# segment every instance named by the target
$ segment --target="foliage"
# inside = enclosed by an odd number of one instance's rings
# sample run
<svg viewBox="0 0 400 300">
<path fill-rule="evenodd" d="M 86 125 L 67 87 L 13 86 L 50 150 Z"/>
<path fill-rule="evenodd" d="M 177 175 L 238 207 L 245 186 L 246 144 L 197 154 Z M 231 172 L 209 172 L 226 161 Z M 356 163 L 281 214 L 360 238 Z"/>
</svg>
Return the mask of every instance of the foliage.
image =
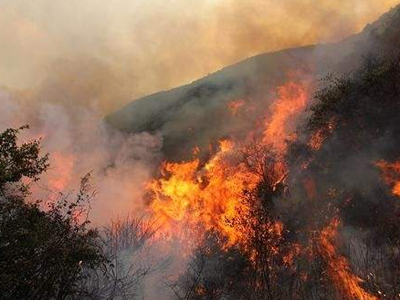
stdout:
<svg viewBox="0 0 400 300">
<path fill-rule="evenodd" d="M 88 221 L 82 219 L 83 213 L 82 208 L 84 204 L 91 196 L 89 181 L 90 175 L 85 176 L 82 180 L 80 190 L 75 201 L 69 201 L 68 197 L 63 197 L 45 210 L 41 201 L 32 202 L 28 199 L 29 185 L 22 182 L 27 178 L 35 181 L 39 179 L 39 175 L 48 168 L 48 155 L 40 156 L 40 141 L 34 141 L 17 145 L 17 135 L 21 129 L 8 129 L 0 135 L 0 190 L 1 194 L 0 203 L 0 294 L 2 299 L 64 299 L 74 296 L 78 291 L 78 284 L 83 278 L 85 269 L 94 269 L 106 262 L 100 247 L 97 230 L 87 229 Z"/>
<path fill-rule="evenodd" d="M 17 129 L 9 128 L 0 134 L 0 194 L 4 194 L 6 191 L 6 185 L 14 184 L 18 183 L 21 184 L 21 179 L 25 177 L 34 181 L 39 180 L 38 176 L 48 168 L 48 154 L 41 157 L 39 156 L 40 149 L 40 140 L 36 140 L 24 143 L 20 146 L 17 145 L 17 135 L 21 130 L 29 128 L 27 126 L 23 126 Z M 28 187 L 24 185 L 19 185 L 19 191 L 24 191 Z"/>
<path fill-rule="evenodd" d="M 400 91 L 400 58 L 393 60 L 387 60 L 381 61 L 369 58 L 360 69 L 350 75 L 338 77 L 328 76 L 325 81 L 325 87 L 315 94 L 316 103 L 311 109 L 312 114 L 308 121 L 308 129 L 312 131 L 324 129 L 325 131 L 335 129 L 335 133 L 342 130 L 349 136 L 352 135 L 353 141 L 360 142 L 366 139 L 365 133 L 370 138 L 385 134 L 385 130 L 392 129 L 399 130 L 397 125 L 400 120 L 399 112 L 400 104 L 398 98 Z"/>
</svg>

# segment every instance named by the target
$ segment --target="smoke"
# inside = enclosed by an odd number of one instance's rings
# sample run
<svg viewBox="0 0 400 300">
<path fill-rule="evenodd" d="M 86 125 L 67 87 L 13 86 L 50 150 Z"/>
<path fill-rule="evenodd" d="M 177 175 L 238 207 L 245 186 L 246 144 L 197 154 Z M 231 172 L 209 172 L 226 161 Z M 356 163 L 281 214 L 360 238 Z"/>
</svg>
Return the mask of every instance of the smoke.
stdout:
<svg viewBox="0 0 400 300">
<path fill-rule="evenodd" d="M 99 193 L 93 203 L 90 218 L 95 225 L 106 225 L 111 219 L 121 218 L 133 212 L 143 214 L 148 209 L 144 199 L 144 184 L 151 179 L 161 159 L 162 135 L 143 133 L 128 136 L 109 128 L 100 117 L 139 96 L 189 81 L 256 53 L 319 42 L 334 41 L 358 31 L 369 21 L 388 9 L 396 1 L 326 1 L 316 4 L 310 1 L 243 1 L 233 0 L 183 1 L 139 0 L 135 2 L 119 0 L 99 2 L 94 0 L 50 1 L 0 0 L 0 42 L 3 46 L 0 56 L 0 84 L 8 88 L 0 89 L 0 130 L 29 123 L 33 128 L 25 134 L 25 139 L 43 137 L 43 151 L 51 154 L 51 168 L 38 185 L 48 190 L 67 191 L 77 187 L 81 176 L 93 171 L 94 186 Z M 200 100 L 184 106 L 177 119 L 171 112 L 170 121 L 164 133 L 179 137 L 171 141 L 186 151 L 193 146 L 180 140 L 181 128 L 190 125 L 183 122 L 185 116 L 202 130 L 192 129 L 209 145 L 210 130 L 202 128 L 202 121 L 204 116 L 217 123 L 223 121 L 212 104 L 204 114 L 200 109 Z M 228 112 L 228 95 L 218 105 Z M 201 88 L 199 99 L 209 97 L 207 88 L 203 97 Z M 350 178 L 358 175 L 349 168 Z M 249 124 L 254 119 L 247 118 L 242 123 Z M 243 130 L 241 120 L 235 125 Z M 180 256 L 179 249 L 173 256 Z M 356 186 L 358 182 L 347 184 Z"/>
<path fill-rule="evenodd" d="M 89 219 L 95 228 L 110 228 L 113 221 L 128 227 L 130 220 L 143 220 L 138 223 L 141 230 L 154 230 L 159 225 L 153 223 L 146 199 L 146 185 L 154 176 L 163 157 L 161 150 L 163 141 L 161 135 L 145 133 L 125 135 L 108 126 L 94 109 L 82 106 L 67 106 L 63 103 L 54 103 L 42 93 L 43 101 L 36 100 L 27 105 L 25 98 L 18 93 L 0 88 L 0 132 L 9 127 L 17 128 L 24 124 L 30 124 L 30 129 L 21 132 L 21 142 L 41 138 L 42 153 L 50 153 L 50 169 L 42 175 L 40 181 L 32 185 L 32 199 L 42 199 L 46 201 L 54 201 L 60 198 L 60 193 L 73 196 L 79 187 L 80 179 L 88 172 L 92 173 L 92 186 L 97 193 L 90 203 Z M 127 273 L 131 272 L 134 280 L 142 270 L 148 270 L 146 277 L 130 288 L 149 299 L 172 299 L 171 291 L 166 285 L 166 277 L 183 272 L 186 260 L 182 256 L 184 245 L 177 242 L 173 243 L 160 237 L 155 240 L 151 238 L 141 238 L 133 227 L 128 229 L 137 240 L 129 241 L 136 242 L 141 246 L 137 248 L 122 248 L 125 244 L 121 242 L 119 262 Z M 37 94 L 29 97 L 39 97 Z"/>
<path fill-rule="evenodd" d="M 45 201 L 55 201 L 60 198 L 60 194 L 74 196 L 79 188 L 80 179 L 90 171 L 92 175 L 92 187 L 97 193 L 90 203 L 89 218 L 94 228 L 110 228 L 113 221 L 122 224 L 131 217 L 135 220 L 148 219 L 148 205 L 145 200 L 145 185 L 153 177 L 163 156 L 161 152 L 162 136 L 143 133 L 131 135 L 125 135 L 111 128 L 104 122 L 95 109 L 81 105 L 68 106 L 66 102 L 51 101 L 56 94 L 46 93 L 25 95 L 14 91 L 0 89 L 0 132 L 10 127 L 16 128 L 29 123 L 30 129 L 21 132 L 21 142 L 41 138 L 42 153 L 50 153 L 50 169 L 42 175 L 40 181 L 32 185 L 32 199 L 41 199 Z M 126 249 L 122 247 L 118 254 L 120 266 L 128 274 L 132 274 L 132 281 L 138 280 L 138 283 L 129 288 L 129 293 L 139 288 L 141 294 L 145 294 L 148 299 L 161 299 L 157 293 L 167 294 L 163 281 L 169 266 L 166 262 L 168 257 L 178 258 L 181 253 L 177 250 L 173 253 L 168 247 L 160 242 L 148 240 L 139 236 L 134 227 L 126 227 L 136 240 L 126 242 L 144 243 L 144 245 Z M 150 230 L 152 225 L 139 221 L 138 226 L 144 230 Z M 139 280 L 142 270 L 149 270 L 144 281 Z M 123 226 L 130 226 L 129 222 Z"/>
<path fill-rule="evenodd" d="M 18 127 L 24 124 L 31 124 L 31 129 L 23 133 L 23 139 L 42 138 L 43 152 L 50 152 L 50 168 L 35 188 L 37 191 L 49 190 L 56 193 L 60 191 L 66 193 L 75 189 L 79 186 L 80 178 L 90 171 L 93 175 L 93 187 L 98 193 L 92 204 L 90 219 L 97 225 L 107 225 L 112 219 L 122 218 L 135 211 L 143 215 L 146 211 L 146 205 L 143 201 L 144 185 L 150 178 L 161 157 L 160 149 L 162 141 L 160 136 L 145 133 L 129 136 L 125 136 L 111 129 L 92 111 L 87 108 L 77 106 L 67 108 L 61 104 L 37 101 L 35 106 L 27 107 L 12 94 L 3 90 L 0 96 L 1 107 L 0 112 L 2 116 L 0 123 L 0 130 L 10 127 Z"/>
<path fill-rule="evenodd" d="M 175 0 L 171 1 L 151 0 L 126 1 L 120 0 L 101 2 L 95 0 L 56 2 L 49 0 L 30 1 L 24 0 L 1 0 L 0 5 L 0 42 L 3 46 L 0 56 L 0 85 L 18 89 L 33 89 L 38 93 L 52 93 L 58 101 L 95 105 L 99 113 L 104 115 L 133 99 L 160 90 L 170 88 L 195 79 L 230 64 L 257 53 L 313 43 L 337 40 L 358 31 L 397 2 L 393 0 L 379 1 L 375 0 L 361 1 L 325 1 L 321 2 L 284 0 L 279 2 L 255 0 L 249 1 L 227 0 L 189 1 Z"/>
</svg>

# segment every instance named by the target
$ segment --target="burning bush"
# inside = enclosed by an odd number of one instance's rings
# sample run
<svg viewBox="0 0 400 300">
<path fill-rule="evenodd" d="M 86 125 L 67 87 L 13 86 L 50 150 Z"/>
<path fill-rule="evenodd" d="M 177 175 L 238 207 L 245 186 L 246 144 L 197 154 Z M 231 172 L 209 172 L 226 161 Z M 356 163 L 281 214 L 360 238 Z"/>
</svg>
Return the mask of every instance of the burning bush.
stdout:
<svg viewBox="0 0 400 300">
<path fill-rule="evenodd" d="M 311 102 L 300 84 L 291 83 L 279 89 L 280 99 L 265 116 L 264 129 L 252 131 L 245 140 L 222 142 L 217 152 L 205 161 L 196 158 L 191 162 L 165 164 L 161 177 L 148 185 L 154 198 L 150 208 L 171 235 L 186 239 L 195 232 L 196 242 L 188 254 L 192 253 L 187 272 L 170 285 L 179 299 L 397 299 L 400 289 L 397 267 L 400 236 L 398 229 L 400 214 L 397 190 L 398 180 L 397 163 L 390 164 L 385 162 L 399 160 L 400 103 L 398 93 L 400 85 L 400 61 L 368 59 L 362 68 L 351 74 L 336 78 L 328 77 Z M 294 134 L 285 128 L 287 120 L 305 112 L 308 103 L 312 103 L 309 116 Z M 292 109 L 282 109 L 286 102 Z"/>
</svg>

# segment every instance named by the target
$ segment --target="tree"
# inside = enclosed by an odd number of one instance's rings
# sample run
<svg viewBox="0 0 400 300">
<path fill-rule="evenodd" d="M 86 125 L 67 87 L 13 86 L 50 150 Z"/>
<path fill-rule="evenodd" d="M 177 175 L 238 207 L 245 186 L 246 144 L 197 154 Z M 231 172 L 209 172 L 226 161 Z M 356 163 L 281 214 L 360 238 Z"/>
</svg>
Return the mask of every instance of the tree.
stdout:
<svg viewBox="0 0 400 300">
<path fill-rule="evenodd" d="M 79 292 L 79 282 L 84 279 L 86 269 L 95 269 L 107 262 L 101 250 L 98 231 L 86 228 L 89 222 L 85 220 L 81 221 L 78 216 L 82 211 L 83 203 L 92 196 L 89 182 L 90 175 L 85 176 L 81 182 L 81 187 L 76 199 L 72 201 L 63 196 L 55 203 L 44 209 L 41 201 L 32 202 L 29 198 L 29 192 L 30 182 L 38 180 L 40 175 L 48 168 L 48 154 L 40 156 L 40 140 L 30 141 L 19 146 L 17 142 L 19 132 L 28 126 L 17 129 L 8 129 L 0 134 L 0 280 L 0 299 L 63 299 L 75 297 Z"/>
</svg>

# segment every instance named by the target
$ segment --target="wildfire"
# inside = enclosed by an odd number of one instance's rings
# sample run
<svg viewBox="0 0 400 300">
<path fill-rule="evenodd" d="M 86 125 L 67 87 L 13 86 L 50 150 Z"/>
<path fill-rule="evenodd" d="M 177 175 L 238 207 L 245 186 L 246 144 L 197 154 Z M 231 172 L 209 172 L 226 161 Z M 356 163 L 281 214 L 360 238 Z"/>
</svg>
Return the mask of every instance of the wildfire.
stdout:
<svg viewBox="0 0 400 300">
<path fill-rule="evenodd" d="M 244 240 L 245 232 L 233 227 L 231 220 L 237 218 L 238 214 L 246 214 L 248 208 L 242 201 L 245 192 L 252 191 L 259 185 L 265 175 L 251 168 L 243 159 L 243 150 L 246 145 L 223 139 L 219 144 L 219 149 L 207 162 L 201 163 L 197 157 L 190 162 L 174 163 L 164 162 L 161 168 L 161 178 L 151 181 L 148 185 L 148 189 L 153 198 L 150 207 L 153 216 L 162 223 L 161 231 L 171 236 L 201 240 L 205 232 L 209 230 L 215 230 L 227 238 L 229 246 Z M 307 90 L 305 85 L 290 82 L 278 88 L 278 99 L 270 107 L 266 107 L 263 133 L 255 142 L 258 146 L 269 145 L 278 152 L 279 159 L 275 164 L 277 186 L 286 178 L 286 165 L 283 158 L 286 147 L 286 141 L 294 129 L 294 123 L 307 104 Z M 233 116 L 245 102 L 241 100 L 229 103 Z M 194 151 L 195 157 L 198 155 L 198 151 Z M 248 134 L 254 137 L 254 132 Z"/>
<path fill-rule="evenodd" d="M 236 101 L 232 101 L 228 103 L 228 107 L 232 115 L 235 116 L 238 112 L 241 107 L 245 104 L 245 101 L 243 100 L 238 100 Z"/>
<path fill-rule="evenodd" d="M 383 160 L 376 163 L 376 164 L 381 170 L 383 174 L 383 178 L 386 183 L 387 184 L 392 187 L 392 191 L 393 195 L 400 197 L 400 162 L 389 163 Z"/>
<path fill-rule="evenodd" d="M 325 137 L 324 136 L 322 130 L 319 130 L 315 132 L 311 137 L 308 145 L 309 145 L 311 149 L 315 150 L 319 150 L 321 147 L 323 143 Z"/>
<path fill-rule="evenodd" d="M 205 230 L 217 230 L 225 235 L 232 244 L 240 238 L 241 233 L 234 230 L 228 223 L 238 212 L 243 189 L 253 189 L 258 182 L 258 178 L 251 173 L 247 171 L 243 163 L 235 164 L 230 164 L 228 152 L 232 146 L 229 142 L 221 142 L 219 152 L 205 165 L 201 167 L 198 159 L 183 163 L 164 163 L 162 170 L 163 178 L 150 182 L 148 187 L 152 192 L 154 196 L 151 209 L 157 219 L 163 223 L 162 230 L 178 236 L 185 234 L 182 228 L 198 234 L 197 238 L 201 238 Z"/>
<path fill-rule="evenodd" d="M 329 123 L 327 124 L 326 128 L 321 128 L 313 133 L 310 138 L 308 145 L 311 149 L 315 150 L 319 150 L 321 147 L 323 143 L 326 138 L 326 135 L 332 133 L 335 128 L 335 119 L 331 119 Z"/>
<path fill-rule="evenodd" d="M 302 250 L 302 248 L 300 244 L 296 243 L 294 243 L 291 248 L 289 252 L 287 254 L 283 256 L 283 261 L 286 266 L 290 266 L 293 264 L 294 260 L 295 257 L 299 256 Z"/>
<path fill-rule="evenodd" d="M 270 108 L 271 114 L 271 118 L 266 118 L 265 125 L 263 142 L 271 144 L 280 152 L 284 152 L 286 149 L 286 140 L 289 139 L 295 128 L 295 122 L 297 118 L 304 110 L 307 104 L 308 96 L 307 88 L 305 85 L 293 82 L 290 82 L 278 88 L 278 98 L 273 103 Z"/>
<path fill-rule="evenodd" d="M 364 281 L 352 272 L 350 266 L 346 258 L 337 253 L 335 246 L 335 240 L 337 240 L 338 232 L 338 226 L 340 225 L 340 221 L 336 218 L 334 218 L 329 225 L 322 230 L 320 236 L 320 251 L 323 258 L 327 264 L 328 275 L 344 298 L 349 299 L 378 300 L 378 298 L 365 291 L 360 285 Z"/>
</svg>

